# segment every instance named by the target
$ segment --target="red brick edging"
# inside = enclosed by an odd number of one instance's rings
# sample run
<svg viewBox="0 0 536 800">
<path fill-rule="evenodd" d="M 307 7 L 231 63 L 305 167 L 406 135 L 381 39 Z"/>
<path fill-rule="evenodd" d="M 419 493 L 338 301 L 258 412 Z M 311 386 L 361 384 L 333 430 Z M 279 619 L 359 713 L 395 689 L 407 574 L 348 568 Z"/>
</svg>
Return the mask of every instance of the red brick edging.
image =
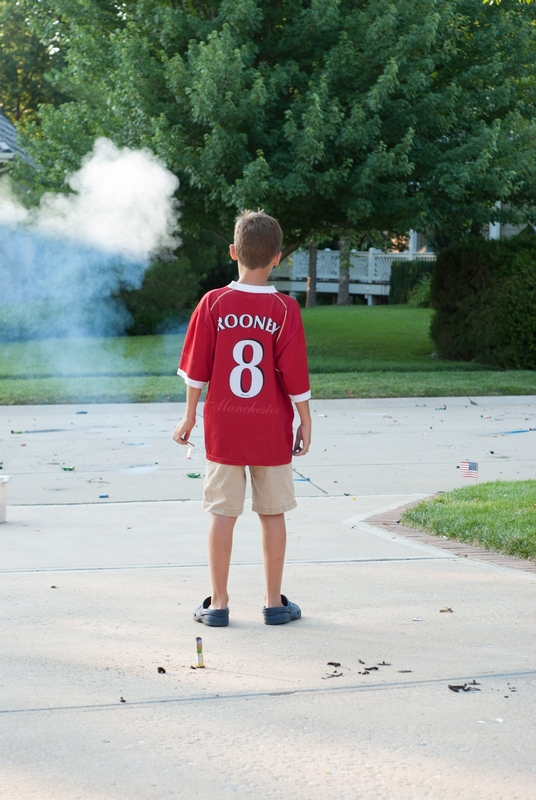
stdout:
<svg viewBox="0 0 536 800">
<path fill-rule="evenodd" d="M 536 574 L 536 561 L 514 557 L 491 551 L 485 548 L 472 545 L 420 531 L 402 525 L 400 518 L 404 511 L 414 506 L 415 502 L 398 507 L 391 511 L 372 516 L 363 521 L 368 524 L 383 530 L 445 550 L 449 551 L 458 556 L 494 564 L 500 566 L 512 568 Z"/>
</svg>

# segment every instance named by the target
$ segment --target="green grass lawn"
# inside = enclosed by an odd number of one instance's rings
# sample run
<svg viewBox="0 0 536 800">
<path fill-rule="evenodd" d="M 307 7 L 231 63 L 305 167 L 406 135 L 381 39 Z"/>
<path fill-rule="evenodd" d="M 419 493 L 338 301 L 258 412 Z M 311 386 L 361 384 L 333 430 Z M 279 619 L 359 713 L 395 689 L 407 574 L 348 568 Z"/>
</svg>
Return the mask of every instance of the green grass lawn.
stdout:
<svg viewBox="0 0 536 800">
<path fill-rule="evenodd" d="M 326 306 L 302 310 L 308 346 L 310 373 L 379 372 L 420 372 L 475 371 L 482 370 L 482 366 L 466 362 L 441 361 L 432 357 L 434 347 L 429 335 L 429 329 L 432 311 L 428 309 L 412 309 L 404 305 L 385 306 L 350 306 L 346 307 Z"/>
<path fill-rule="evenodd" d="M 536 480 L 510 482 L 492 482 L 466 487 L 423 501 L 402 515 L 402 523 L 408 526 L 468 543 L 479 545 L 510 555 L 526 558 L 536 559 Z"/>
<path fill-rule="evenodd" d="M 83 403 L 102 402 L 159 402 L 169 400 L 183 400 L 185 396 L 184 382 L 175 375 L 184 339 L 183 335 L 164 336 L 62 339 L 0 344 L 0 405 L 13 404 Z"/>
<path fill-rule="evenodd" d="M 443 361 L 432 357 L 433 345 L 428 334 L 431 311 L 426 309 L 411 309 L 405 306 L 347 307 L 324 306 L 303 311 L 308 347 L 313 395 L 317 398 L 430 396 L 536 394 L 536 371 L 498 371 L 472 363 Z M 184 337 L 180 335 L 162 336 L 48 340 L 0 344 L 0 404 L 180 401 L 185 398 L 184 382 L 175 375 Z"/>
</svg>

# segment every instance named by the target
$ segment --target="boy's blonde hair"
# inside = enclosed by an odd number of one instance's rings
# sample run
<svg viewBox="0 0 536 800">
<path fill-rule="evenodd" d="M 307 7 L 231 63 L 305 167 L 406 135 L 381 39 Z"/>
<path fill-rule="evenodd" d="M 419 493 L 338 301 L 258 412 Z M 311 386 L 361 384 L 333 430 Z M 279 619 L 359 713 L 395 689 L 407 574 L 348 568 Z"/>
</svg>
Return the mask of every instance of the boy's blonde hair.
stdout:
<svg viewBox="0 0 536 800">
<path fill-rule="evenodd" d="M 283 235 L 282 230 L 276 219 L 266 214 L 261 209 L 256 212 L 249 210 L 244 210 L 236 220 L 234 235 L 234 242 L 238 259 L 241 265 L 252 270 L 263 268 L 268 266 L 281 250 Z"/>
</svg>

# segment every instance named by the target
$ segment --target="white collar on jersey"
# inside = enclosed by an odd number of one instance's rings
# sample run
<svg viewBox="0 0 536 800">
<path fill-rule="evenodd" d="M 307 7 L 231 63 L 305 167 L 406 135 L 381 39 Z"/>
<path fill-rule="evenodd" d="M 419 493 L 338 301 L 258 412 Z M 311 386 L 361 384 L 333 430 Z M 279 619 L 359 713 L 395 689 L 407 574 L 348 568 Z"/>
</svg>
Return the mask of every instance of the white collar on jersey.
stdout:
<svg viewBox="0 0 536 800">
<path fill-rule="evenodd" d="M 253 285 L 242 283 L 236 281 L 232 281 L 228 286 L 233 289 L 244 292 L 253 293 L 274 293 L 278 291 L 274 285 L 269 286 L 266 285 L 262 286 Z"/>
</svg>

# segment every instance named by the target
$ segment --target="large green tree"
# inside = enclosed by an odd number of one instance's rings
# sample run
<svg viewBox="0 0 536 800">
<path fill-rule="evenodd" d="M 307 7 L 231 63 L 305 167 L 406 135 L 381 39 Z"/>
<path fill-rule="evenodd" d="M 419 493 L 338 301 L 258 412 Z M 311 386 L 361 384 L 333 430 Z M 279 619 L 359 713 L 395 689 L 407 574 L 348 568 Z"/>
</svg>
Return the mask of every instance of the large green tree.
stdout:
<svg viewBox="0 0 536 800">
<path fill-rule="evenodd" d="M 287 251 L 324 234 L 347 236 L 356 231 L 415 228 L 434 232 L 436 240 L 456 238 L 491 218 L 497 199 L 509 205 L 502 218 L 526 218 L 536 193 L 535 120 L 536 85 L 533 74 L 536 28 L 536 8 L 510 0 L 494 6 L 478 0 L 125 0 L 36 0 L 29 23 L 46 45 L 57 47 L 67 66 L 55 73 L 56 85 L 72 98 L 58 108 L 42 106 L 39 130 L 29 130 L 28 149 L 39 166 L 43 186 L 62 189 L 65 172 L 73 169 L 98 135 L 108 135 L 119 145 L 146 146 L 157 152 L 181 179 L 182 224 L 185 231 L 211 230 L 223 238 L 231 238 L 233 218 L 240 208 L 261 206 L 279 218 L 287 235 Z"/>
<path fill-rule="evenodd" d="M 37 120 L 38 106 L 43 103 L 59 103 L 63 95 L 45 78 L 52 69 L 59 69 L 62 63 L 59 51 L 50 41 L 47 47 L 28 24 L 28 10 L 25 3 L 14 0 L 0 0 L 0 107 L 6 116 L 22 130 L 28 122 Z"/>
</svg>

